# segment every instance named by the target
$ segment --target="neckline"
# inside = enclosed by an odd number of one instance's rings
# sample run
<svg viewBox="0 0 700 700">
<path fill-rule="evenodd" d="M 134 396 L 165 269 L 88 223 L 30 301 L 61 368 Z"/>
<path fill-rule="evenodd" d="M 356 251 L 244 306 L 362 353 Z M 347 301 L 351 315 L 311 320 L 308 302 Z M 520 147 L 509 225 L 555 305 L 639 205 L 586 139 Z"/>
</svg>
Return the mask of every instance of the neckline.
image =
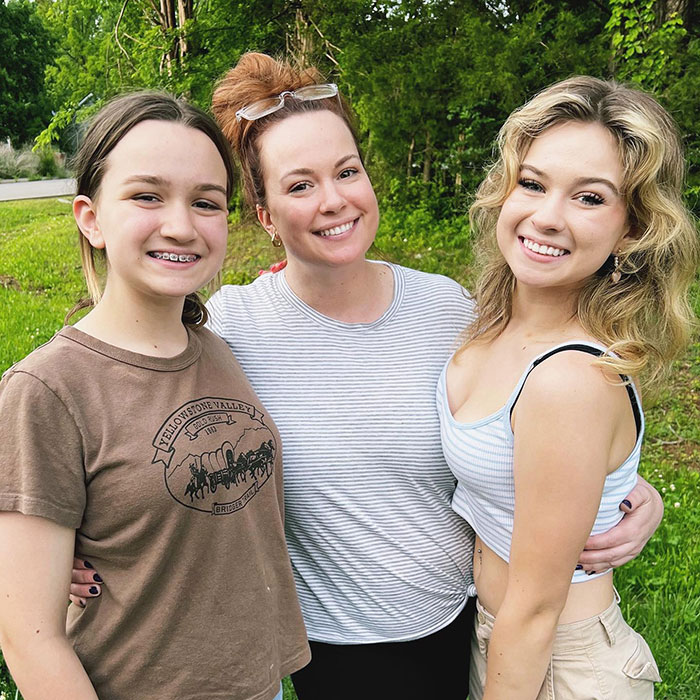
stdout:
<svg viewBox="0 0 700 700">
<path fill-rule="evenodd" d="M 176 371 L 187 368 L 198 359 L 202 352 L 201 342 L 197 332 L 187 326 L 188 343 L 185 349 L 177 355 L 168 358 L 151 356 L 138 353 L 109 344 L 72 326 L 65 326 L 58 332 L 59 336 L 83 346 L 97 353 L 121 363 L 145 369 L 160 371 Z"/>
<path fill-rule="evenodd" d="M 347 322 L 338 320 L 321 313 L 298 297 L 288 284 L 283 270 L 273 276 L 273 283 L 286 301 L 304 316 L 318 325 L 326 328 L 353 333 L 358 333 L 377 328 L 385 324 L 393 317 L 400 306 L 404 295 L 405 285 L 405 279 L 401 267 L 389 262 L 373 260 L 368 260 L 369 263 L 386 265 L 393 274 L 393 298 L 386 310 L 375 321 L 365 322 Z"/>
<path fill-rule="evenodd" d="M 594 341 L 572 339 L 552 346 L 535 356 L 528 364 L 522 373 L 510 395 L 502 406 L 487 416 L 471 421 L 461 421 L 455 418 L 449 405 L 446 378 L 447 369 L 454 356 L 454 352 L 450 357 L 443 368 L 439 381 L 442 389 L 445 411 L 452 425 L 460 428 L 471 429 L 481 427 L 502 417 L 512 404 L 519 394 L 528 376 L 538 361 L 549 353 L 566 346 L 583 344 L 604 351 L 609 352 L 604 346 Z M 635 397 L 640 401 L 634 386 Z"/>
</svg>

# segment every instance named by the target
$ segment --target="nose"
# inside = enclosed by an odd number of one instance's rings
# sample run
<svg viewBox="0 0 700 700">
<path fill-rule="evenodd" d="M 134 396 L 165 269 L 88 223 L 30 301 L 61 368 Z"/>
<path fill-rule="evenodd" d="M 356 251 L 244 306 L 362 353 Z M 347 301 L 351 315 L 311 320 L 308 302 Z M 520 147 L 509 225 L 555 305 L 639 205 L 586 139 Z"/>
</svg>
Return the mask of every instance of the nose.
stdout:
<svg viewBox="0 0 700 700">
<path fill-rule="evenodd" d="M 340 185 L 335 180 L 324 183 L 321 187 L 321 197 L 319 209 L 323 213 L 334 213 L 340 211 L 345 205 L 345 198 Z"/>
<path fill-rule="evenodd" d="M 543 233 L 561 231 L 564 226 L 564 203 L 561 196 L 553 193 L 549 193 L 537 200 L 531 219 L 537 230 Z"/>
<path fill-rule="evenodd" d="M 187 242 L 193 240 L 197 235 L 196 229 L 193 222 L 192 212 L 189 204 L 182 202 L 172 203 L 163 209 L 163 217 L 160 228 L 160 232 L 163 237 L 182 242 Z"/>
</svg>

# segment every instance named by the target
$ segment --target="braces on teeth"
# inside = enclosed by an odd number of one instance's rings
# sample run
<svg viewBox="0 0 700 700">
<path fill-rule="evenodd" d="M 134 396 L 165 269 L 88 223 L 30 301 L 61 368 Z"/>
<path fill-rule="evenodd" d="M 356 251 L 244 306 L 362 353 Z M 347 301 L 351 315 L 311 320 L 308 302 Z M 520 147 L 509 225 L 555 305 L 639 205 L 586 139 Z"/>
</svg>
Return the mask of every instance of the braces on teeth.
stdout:
<svg viewBox="0 0 700 700">
<path fill-rule="evenodd" d="M 163 252 L 165 253 L 157 252 L 150 254 L 157 259 L 165 260 L 169 260 L 175 262 L 193 262 L 197 259 L 198 255 L 178 255 L 178 254 Z"/>
</svg>

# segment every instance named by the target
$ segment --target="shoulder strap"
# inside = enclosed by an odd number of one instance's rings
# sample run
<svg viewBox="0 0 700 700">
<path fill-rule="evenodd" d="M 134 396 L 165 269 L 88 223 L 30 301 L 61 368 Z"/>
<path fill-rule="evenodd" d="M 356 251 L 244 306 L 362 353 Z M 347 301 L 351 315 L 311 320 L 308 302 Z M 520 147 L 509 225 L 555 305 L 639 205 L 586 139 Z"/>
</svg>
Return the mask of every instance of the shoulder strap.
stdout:
<svg viewBox="0 0 700 700">
<path fill-rule="evenodd" d="M 537 366 L 550 357 L 560 352 L 573 350 L 584 352 L 599 357 L 603 355 L 604 351 L 598 348 L 588 345 L 577 343 L 571 343 L 551 350 L 533 362 L 528 374 Z M 635 420 L 637 438 L 639 436 L 642 425 L 641 410 L 630 379 L 624 375 L 619 375 L 624 382 L 629 397 Z M 524 387 L 527 376 L 521 386 L 519 391 L 512 404 L 510 411 L 511 416 L 516 403 Z"/>
</svg>

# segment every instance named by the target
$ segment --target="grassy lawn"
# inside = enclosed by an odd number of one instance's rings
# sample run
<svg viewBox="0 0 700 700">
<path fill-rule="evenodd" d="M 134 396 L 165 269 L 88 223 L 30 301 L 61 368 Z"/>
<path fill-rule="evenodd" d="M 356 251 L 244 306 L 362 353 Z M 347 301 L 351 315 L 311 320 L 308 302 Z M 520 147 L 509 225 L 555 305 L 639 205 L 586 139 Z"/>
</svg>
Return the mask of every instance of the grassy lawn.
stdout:
<svg viewBox="0 0 700 700">
<path fill-rule="evenodd" d="M 666 681 L 657 687 L 657 700 L 692 700 L 700 697 L 700 575 L 700 510 L 697 506 L 700 495 L 700 335 L 696 339 L 683 360 L 677 364 L 669 389 L 653 407 L 647 409 L 647 429 L 641 472 L 662 493 L 666 507 L 663 523 L 641 556 L 617 572 L 616 583 L 622 597 L 623 612 L 631 624 L 647 638 Z M 84 293 L 79 261 L 77 237 L 69 202 L 54 199 L 0 203 L 0 373 L 50 337 L 62 326 L 63 316 Z M 454 230 L 414 235 L 412 225 L 403 230 L 390 213 L 381 229 L 377 244 L 393 261 L 430 271 L 440 271 L 468 285 L 467 265 L 470 259 L 466 232 L 456 224 Z M 266 268 L 279 257 L 279 250 L 271 247 L 264 232 L 249 225 L 233 224 L 223 280 L 228 283 L 244 283 L 256 278 L 259 268 Z M 0 665 L 0 692 L 13 699 L 14 689 Z M 285 700 L 295 699 L 291 686 L 285 688 Z M 695 309 L 700 312 L 700 296 L 696 290 Z"/>
</svg>

